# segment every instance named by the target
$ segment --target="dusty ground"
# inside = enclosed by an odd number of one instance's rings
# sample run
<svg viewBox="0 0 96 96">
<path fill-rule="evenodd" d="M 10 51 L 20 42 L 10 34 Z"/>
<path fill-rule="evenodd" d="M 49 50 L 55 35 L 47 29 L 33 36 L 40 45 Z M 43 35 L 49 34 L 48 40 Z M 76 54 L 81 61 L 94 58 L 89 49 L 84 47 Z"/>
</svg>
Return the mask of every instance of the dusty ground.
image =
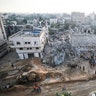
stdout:
<svg viewBox="0 0 96 96">
<path fill-rule="evenodd" d="M 47 78 L 41 82 L 39 83 L 42 84 L 41 89 L 42 87 L 42 92 L 39 94 L 34 94 L 31 92 L 33 87 L 31 86 L 18 85 L 14 85 L 13 89 L 7 90 L 9 91 L 5 91 L 2 93 L 0 93 L 0 96 L 53 96 L 57 93 L 55 92 L 60 92 L 65 84 L 66 86 L 67 91 L 68 91 L 72 93 L 72 96 L 88 96 L 88 95 L 91 91 L 95 91 L 96 89 L 96 80 L 88 81 L 77 82 L 76 80 L 87 80 L 92 74 L 96 68 L 96 67 L 92 68 L 89 68 L 89 66 L 88 62 L 84 61 L 82 62 L 81 67 L 82 65 L 86 66 L 86 70 L 84 71 L 77 69 L 71 69 L 69 68 L 65 65 L 64 64 L 59 66 L 55 68 L 52 68 L 45 65 L 41 63 L 40 59 L 36 58 L 36 59 L 25 60 L 21 61 L 23 60 L 18 61 L 18 57 L 17 54 L 10 52 L 12 53 L 7 54 L 5 57 L 0 60 L 1 65 L 0 66 L 0 72 L 4 71 L 13 70 L 15 69 L 11 67 L 11 63 L 14 63 L 16 68 L 20 70 L 21 67 L 27 64 L 31 64 L 35 67 L 32 70 L 36 71 L 40 73 L 40 72 L 44 74 L 48 73 L 54 74 L 51 76 Z M 75 84 L 74 82 L 69 83 L 67 82 L 69 81 L 75 81 Z M 68 83 L 57 83 L 59 82 L 66 82 Z M 59 75 L 58 76 L 57 74 L 58 73 L 61 73 Z M 60 75 L 61 74 L 62 75 L 60 76 L 59 76 Z M 55 74 L 53 73 L 56 73 L 56 74 Z M 2 82 L 4 82 L 3 80 Z"/>
<path fill-rule="evenodd" d="M 95 91 L 96 89 L 96 80 L 93 80 L 91 81 L 78 82 L 74 83 L 62 83 L 50 85 L 42 86 L 41 89 L 42 87 L 42 92 L 39 94 L 34 94 L 30 91 L 32 91 L 32 87 L 27 88 L 23 87 L 24 88 L 20 87 L 22 88 L 16 90 L 16 89 L 11 91 L 0 94 L 0 96 L 55 96 L 56 92 L 58 92 L 62 91 L 62 88 L 65 84 L 67 91 L 72 93 L 72 96 L 88 96 L 90 92 Z"/>
</svg>

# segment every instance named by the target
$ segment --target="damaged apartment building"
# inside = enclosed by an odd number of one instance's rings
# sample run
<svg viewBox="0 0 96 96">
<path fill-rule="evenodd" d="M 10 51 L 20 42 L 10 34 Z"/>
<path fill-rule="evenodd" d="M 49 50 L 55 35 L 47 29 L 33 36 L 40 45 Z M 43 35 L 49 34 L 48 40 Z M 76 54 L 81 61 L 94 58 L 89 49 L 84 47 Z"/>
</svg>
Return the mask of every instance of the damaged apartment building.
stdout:
<svg viewBox="0 0 96 96">
<path fill-rule="evenodd" d="M 74 59 L 80 55 L 80 52 L 85 51 L 96 51 L 96 35 L 92 34 L 94 33 L 93 29 L 92 31 L 91 28 L 84 26 L 81 28 L 76 28 L 78 29 L 77 31 L 71 30 L 71 33 L 69 29 L 69 33 L 65 34 L 62 32 L 56 33 L 51 36 L 50 37 L 48 41 L 48 43 L 46 47 L 45 48 L 45 53 L 44 60 L 49 64 L 54 65 L 58 65 L 63 63 L 67 61 L 70 61 Z M 85 31 L 86 29 L 86 33 Z"/>
<path fill-rule="evenodd" d="M 3 23 L 2 18 L 0 15 L 0 58 L 5 54 L 8 52 L 8 48 L 6 40 L 7 39 L 6 34 Z"/>
<path fill-rule="evenodd" d="M 12 35 L 12 36 L 9 37 L 9 41 L 12 42 L 11 47 L 11 48 L 15 48 L 17 53 L 18 53 L 19 58 L 21 59 L 25 59 L 34 57 L 38 57 L 42 58 L 43 57 L 42 53 L 46 42 L 46 38 L 49 37 L 46 35 L 48 35 L 47 33 L 48 31 L 46 27 L 40 28 L 34 27 L 30 25 L 26 25 L 22 31 L 18 32 L 17 33 Z"/>
</svg>

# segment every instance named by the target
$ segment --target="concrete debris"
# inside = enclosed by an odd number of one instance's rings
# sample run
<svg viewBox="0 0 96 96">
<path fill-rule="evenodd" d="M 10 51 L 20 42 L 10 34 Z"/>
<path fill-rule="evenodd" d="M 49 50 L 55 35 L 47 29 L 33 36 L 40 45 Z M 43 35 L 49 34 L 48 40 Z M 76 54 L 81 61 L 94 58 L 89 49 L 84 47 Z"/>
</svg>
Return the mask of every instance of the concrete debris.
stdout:
<svg viewBox="0 0 96 96">
<path fill-rule="evenodd" d="M 72 46 L 70 42 L 69 41 L 69 37 L 64 35 L 63 33 L 58 33 L 49 37 L 51 38 L 48 40 L 48 43 L 45 47 L 43 56 L 44 56 L 43 60 L 47 62 L 45 63 L 47 63 L 52 66 L 63 64 L 65 61 L 70 60 L 73 58 L 75 58 L 76 54 L 77 54 L 75 48 L 73 47 Z"/>
</svg>

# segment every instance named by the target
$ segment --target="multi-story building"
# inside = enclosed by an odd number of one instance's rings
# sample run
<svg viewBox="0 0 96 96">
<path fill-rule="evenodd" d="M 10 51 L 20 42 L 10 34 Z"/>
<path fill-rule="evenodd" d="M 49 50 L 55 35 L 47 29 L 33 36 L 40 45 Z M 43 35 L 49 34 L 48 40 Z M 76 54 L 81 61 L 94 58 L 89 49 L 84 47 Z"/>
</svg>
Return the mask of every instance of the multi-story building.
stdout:
<svg viewBox="0 0 96 96">
<path fill-rule="evenodd" d="M 70 14 L 65 14 L 67 13 L 63 14 L 63 21 L 70 21 L 71 19 L 71 18 Z"/>
<path fill-rule="evenodd" d="M 5 40 L 0 40 L 0 58 L 9 51 L 8 50 L 7 44 Z"/>
<path fill-rule="evenodd" d="M 17 32 L 17 33 L 12 35 L 12 36 L 9 37 L 9 41 L 12 41 L 13 45 L 11 45 L 11 48 L 15 48 L 17 53 L 18 53 L 19 58 L 22 59 L 26 59 L 32 57 L 38 57 L 42 58 L 42 53 L 44 48 L 44 44 L 45 46 L 47 36 L 46 35 L 46 31 L 48 31 L 45 27 L 43 28 L 33 28 L 35 27 L 27 28 L 26 26 L 26 28 L 21 31 L 22 32 Z"/>
<path fill-rule="evenodd" d="M 84 22 L 85 14 L 80 12 L 72 12 L 71 15 L 71 20 L 73 21 L 80 22 Z"/>
<path fill-rule="evenodd" d="M 57 18 L 55 19 L 50 19 L 50 24 L 55 23 L 57 23 L 58 19 Z"/>
<path fill-rule="evenodd" d="M 0 18 L 0 39 L 7 39 L 6 33 L 4 27 L 1 15 Z"/>
</svg>

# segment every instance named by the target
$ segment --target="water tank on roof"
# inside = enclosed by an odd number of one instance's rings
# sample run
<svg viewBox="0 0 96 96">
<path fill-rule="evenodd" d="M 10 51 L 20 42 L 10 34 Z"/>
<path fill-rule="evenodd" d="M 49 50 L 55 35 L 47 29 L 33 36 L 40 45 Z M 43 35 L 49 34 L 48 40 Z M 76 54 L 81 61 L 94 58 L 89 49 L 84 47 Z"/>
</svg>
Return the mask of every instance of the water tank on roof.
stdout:
<svg viewBox="0 0 96 96">
<path fill-rule="evenodd" d="M 27 35 L 31 33 L 30 32 L 26 32 L 23 34 Z"/>
</svg>

